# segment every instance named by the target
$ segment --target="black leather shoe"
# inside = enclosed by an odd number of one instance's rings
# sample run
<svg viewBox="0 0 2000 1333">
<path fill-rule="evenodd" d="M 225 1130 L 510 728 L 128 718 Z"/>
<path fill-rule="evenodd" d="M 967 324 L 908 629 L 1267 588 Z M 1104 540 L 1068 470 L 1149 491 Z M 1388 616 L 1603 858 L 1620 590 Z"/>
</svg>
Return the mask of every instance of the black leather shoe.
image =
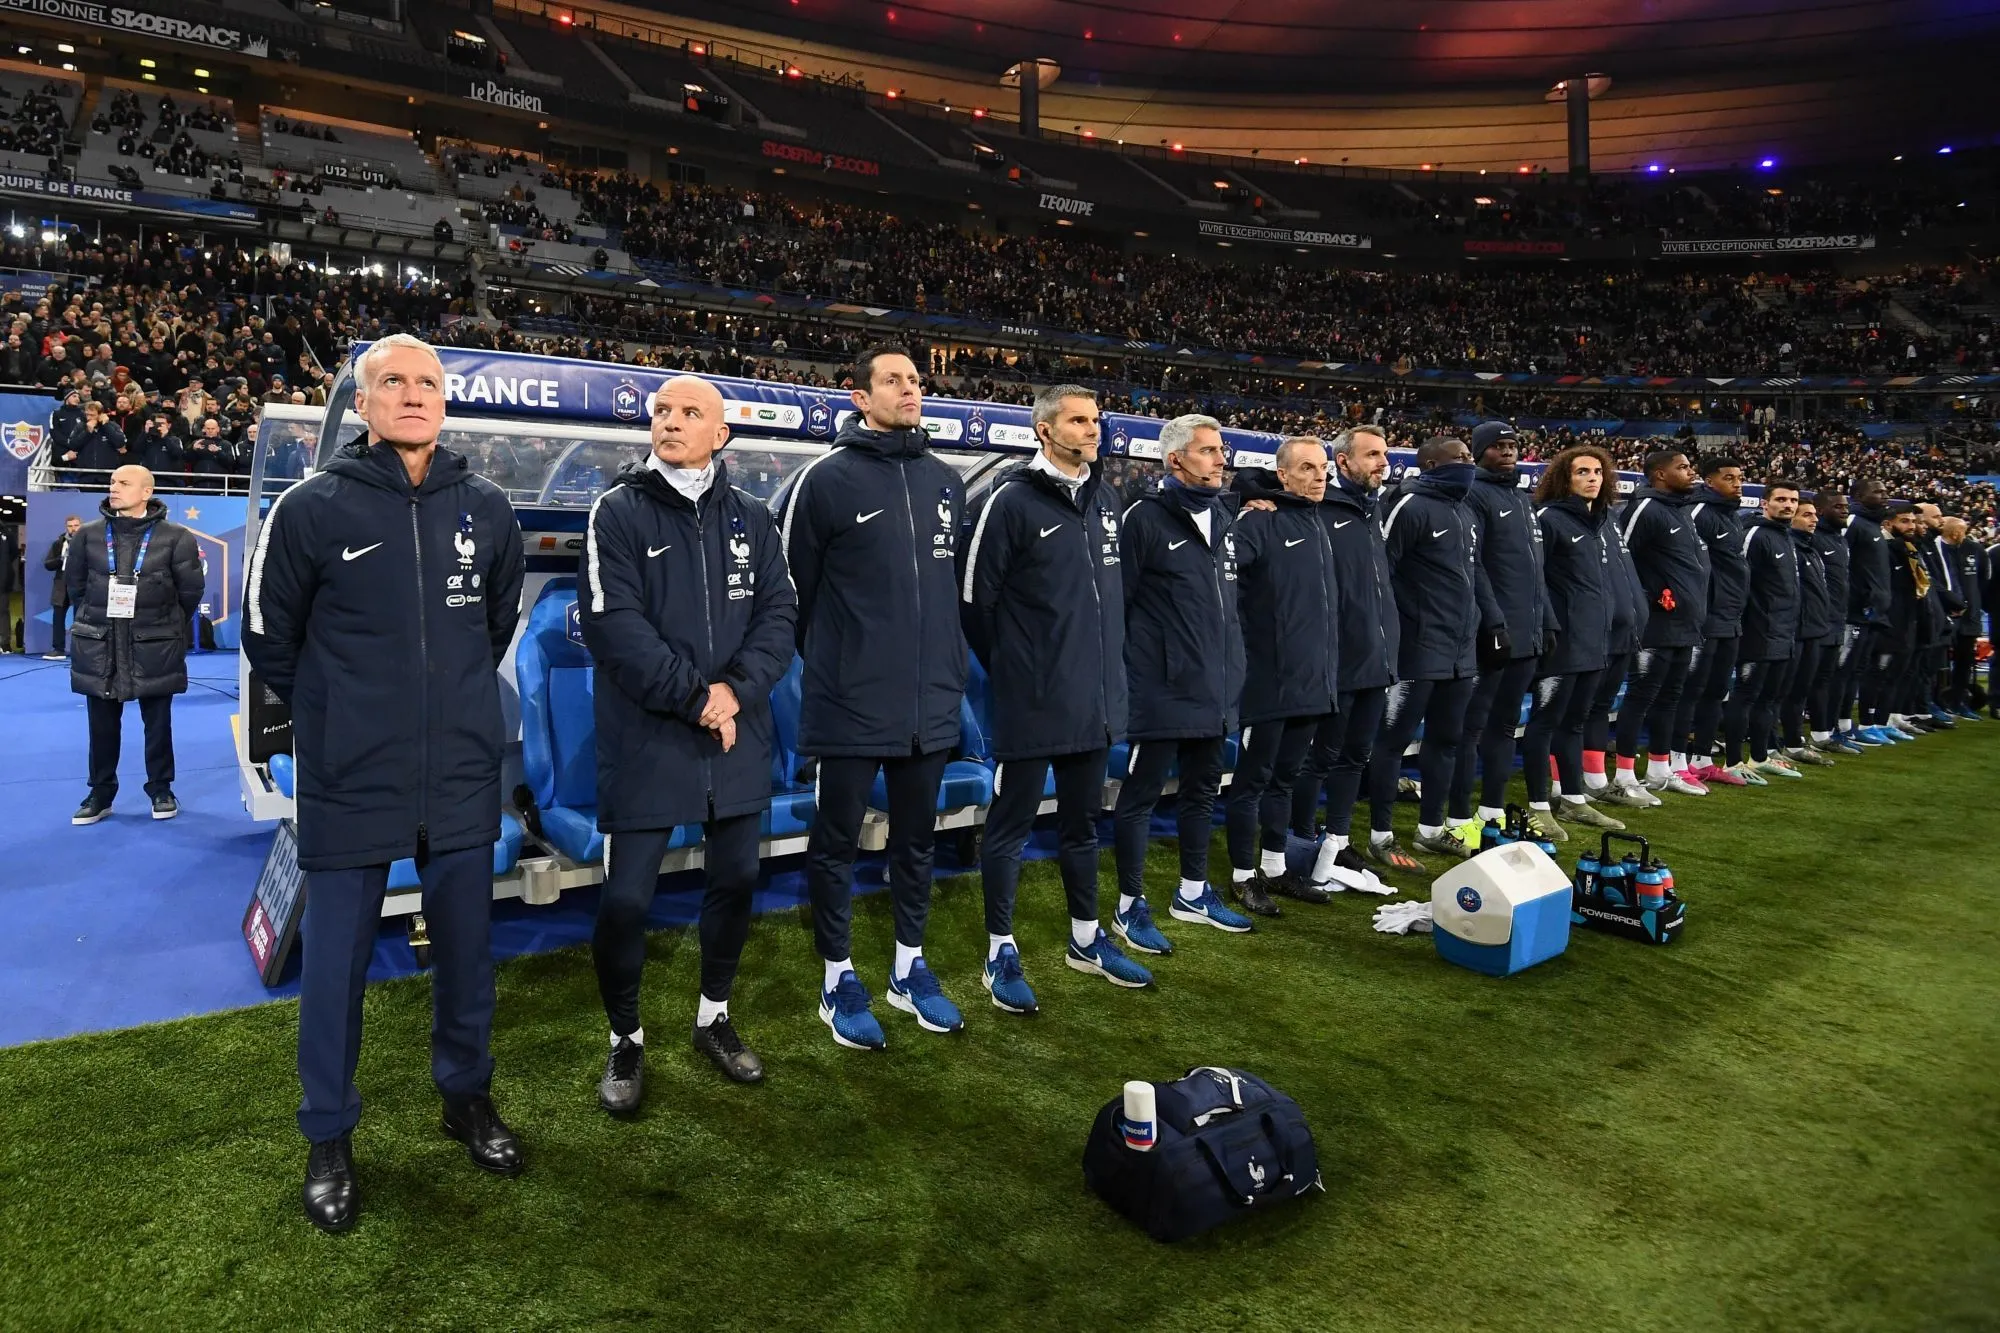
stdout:
<svg viewBox="0 0 2000 1333">
<path fill-rule="evenodd" d="M 175 818 L 180 811 L 176 797 L 170 791 L 151 798 L 151 811 L 153 820 L 165 820 Z"/>
<path fill-rule="evenodd" d="M 706 1027 L 695 1026 L 692 1040 L 695 1049 L 705 1055 L 727 1078 L 739 1083 L 757 1083 L 763 1081 L 764 1071 L 761 1059 L 743 1044 L 725 1013 Z"/>
<path fill-rule="evenodd" d="M 613 1116 L 630 1116 L 638 1111 L 643 1095 L 643 1045 L 628 1038 L 621 1038 L 610 1053 L 604 1074 L 598 1086 L 600 1105 Z"/>
<path fill-rule="evenodd" d="M 499 1175 L 516 1176 L 522 1171 L 524 1163 L 519 1140 L 500 1118 L 489 1097 L 479 1096 L 455 1104 L 448 1101 L 444 1106 L 441 1128 L 446 1135 L 464 1144 L 473 1163 L 483 1170 Z"/>
<path fill-rule="evenodd" d="M 92 794 L 86 798 L 73 815 L 71 821 L 73 825 L 91 825 L 104 819 L 111 811 L 111 801 Z"/>
<path fill-rule="evenodd" d="M 1297 874 L 1288 872 L 1282 875 L 1274 877 L 1260 875 L 1258 879 L 1267 894 L 1281 896 L 1312 904 L 1324 904 L 1330 902 L 1333 896 L 1330 891 L 1313 885 Z"/>
<path fill-rule="evenodd" d="M 1257 916 L 1276 917 L 1282 915 L 1281 908 L 1272 900 L 1266 887 L 1266 882 L 1261 875 L 1247 881 L 1233 881 L 1231 887 L 1232 894 L 1247 911 Z"/>
<path fill-rule="evenodd" d="M 311 1144 L 302 1198 L 306 1216 L 317 1228 L 327 1232 L 341 1232 L 353 1227 L 358 1214 L 359 1199 L 354 1174 L 349 1136 L 342 1136 L 333 1140 Z"/>
</svg>

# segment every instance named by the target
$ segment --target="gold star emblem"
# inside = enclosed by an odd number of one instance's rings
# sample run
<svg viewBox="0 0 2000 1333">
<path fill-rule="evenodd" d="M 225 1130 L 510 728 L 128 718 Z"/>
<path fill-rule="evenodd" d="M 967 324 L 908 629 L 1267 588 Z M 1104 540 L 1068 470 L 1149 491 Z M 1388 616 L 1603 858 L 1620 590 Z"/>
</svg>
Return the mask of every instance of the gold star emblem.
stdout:
<svg viewBox="0 0 2000 1333">
<path fill-rule="evenodd" d="M 193 506 L 187 506 L 184 510 L 184 518 L 191 521 L 200 519 L 199 510 Z"/>
</svg>

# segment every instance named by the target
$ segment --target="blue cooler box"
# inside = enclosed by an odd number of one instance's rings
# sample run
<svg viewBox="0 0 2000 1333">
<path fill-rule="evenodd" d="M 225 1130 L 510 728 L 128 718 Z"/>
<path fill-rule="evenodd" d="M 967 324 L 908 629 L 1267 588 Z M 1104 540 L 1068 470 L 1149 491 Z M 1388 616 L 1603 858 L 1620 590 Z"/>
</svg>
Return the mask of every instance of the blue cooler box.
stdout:
<svg viewBox="0 0 2000 1333">
<path fill-rule="evenodd" d="M 1438 954 L 1447 961 L 1487 975 L 1502 976 L 1515 973 L 1565 952 L 1570 932 L 1571 883 L 1555 861 L 1531 842 L 1499 845 L 1451 868 L 1433 882 L 1433 938 Z"/>
</svg>

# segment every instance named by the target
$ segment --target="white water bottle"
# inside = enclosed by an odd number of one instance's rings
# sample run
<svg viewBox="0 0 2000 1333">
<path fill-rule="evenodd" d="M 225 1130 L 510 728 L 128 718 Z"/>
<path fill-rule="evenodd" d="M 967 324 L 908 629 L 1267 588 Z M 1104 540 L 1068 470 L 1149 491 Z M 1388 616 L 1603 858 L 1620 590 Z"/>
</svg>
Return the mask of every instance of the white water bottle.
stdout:
<svg viewBox="0 0 2000 1333">
<path fill-rule="evenodd" d="M 1151 1082 L 1134 1080 L 1124 1084 L 1122 1133 L 1127 1147 L 1137 1151 L 1149 1151 L 1155 1146 L 1157 1139 L 1156 1108 L 1156 1089 Z"/>
</svg>

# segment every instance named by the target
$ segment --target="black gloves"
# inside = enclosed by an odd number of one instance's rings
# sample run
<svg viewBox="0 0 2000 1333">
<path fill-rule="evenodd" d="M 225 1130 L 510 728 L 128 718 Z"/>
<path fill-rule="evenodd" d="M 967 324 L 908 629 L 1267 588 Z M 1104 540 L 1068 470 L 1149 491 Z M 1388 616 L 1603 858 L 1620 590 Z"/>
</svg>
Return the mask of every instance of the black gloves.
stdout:
<svg viewBox="0 0 2000 1333">
<path fill-rule="evenodd" d="M 1481 671 L 1495 671 L 1504 668 L 1511 659 L 1511 640 L 1504 626 L 1498 626 L 1482 630 L 1477 639 L 1477 661 Z"/>
<path fill-rule="evenodd" d="M 1556 654 L 1560 639 L 1559 633 L 1554 630 L 1544 630 L 1542 635 L 1540 656 L 1544 658 L 1552 657 Z"/>
</svg>

